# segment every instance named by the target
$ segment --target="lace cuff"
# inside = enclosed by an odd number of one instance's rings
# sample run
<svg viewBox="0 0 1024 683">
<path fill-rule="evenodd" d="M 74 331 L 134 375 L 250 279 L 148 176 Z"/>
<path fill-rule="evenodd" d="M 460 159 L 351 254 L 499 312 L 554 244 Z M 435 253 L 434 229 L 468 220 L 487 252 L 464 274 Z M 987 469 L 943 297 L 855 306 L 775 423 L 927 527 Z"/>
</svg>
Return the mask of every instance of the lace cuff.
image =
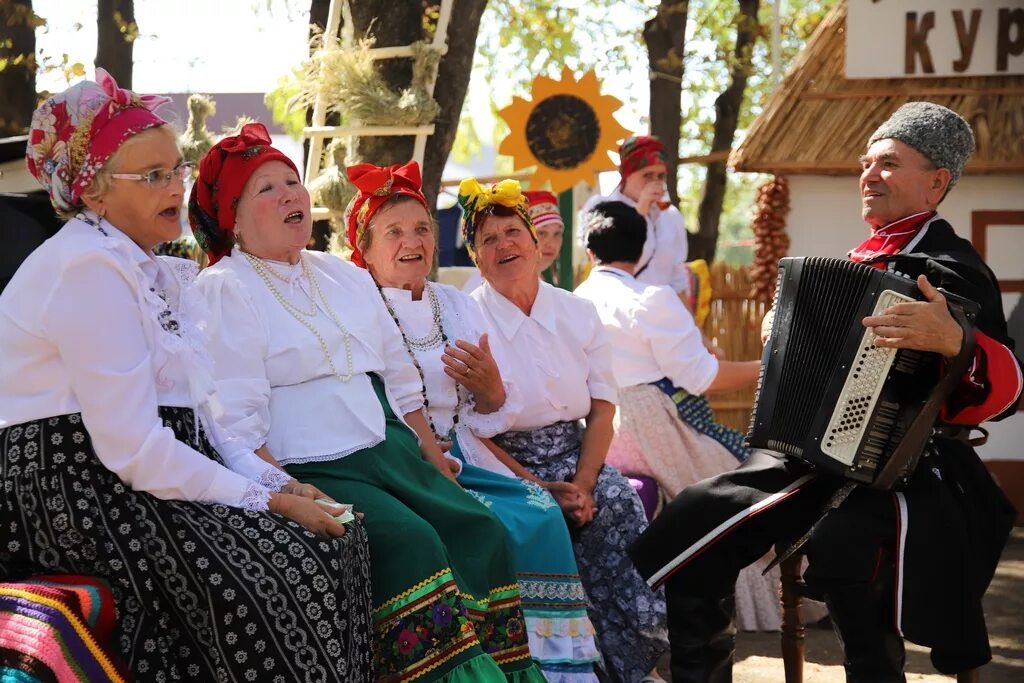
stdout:
<svg viewBox="0 0 1024 683">
<path fill-rule="evenodd" d="M 265 512 L 269 511 L 269 503 L 271 491 L 267 487 L 255 482 L 251 482 L 246 488 L 237 506 L 243 509 L 261 512 Z"/>
<path fill-rule="evenodd" d="M 509 430 L 517 415 L 522 410 L 522 403 L 514 382 L 503 381 L 506 397 L 505 402 L 500 409 L 488 414 L 477 413 L 472 398 L 464 402 L 460 415 L 460 421 L 468 427 L 476 435 L 483 438 L 489 438 Z"/>
<path fill-rule="evenodd" d="M 258 484 L 263 486 L 272 492 L 279 492 L 286 484 L 292 480 L 291 476 L 285 472 L 268 464 L 265 470 L 259 474 L 255 481 Z"/>
</svg>

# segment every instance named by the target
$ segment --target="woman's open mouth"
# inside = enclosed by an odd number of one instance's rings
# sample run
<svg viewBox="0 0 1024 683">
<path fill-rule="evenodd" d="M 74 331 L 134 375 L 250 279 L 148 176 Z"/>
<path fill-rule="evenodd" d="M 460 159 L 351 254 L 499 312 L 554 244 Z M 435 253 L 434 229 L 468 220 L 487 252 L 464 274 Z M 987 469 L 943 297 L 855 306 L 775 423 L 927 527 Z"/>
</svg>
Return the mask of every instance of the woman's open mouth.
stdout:
<svg viewBox="0 0 1024 683">
<path fill-rule="evenodd" d="M 293 224 L 301 222 L 304 217 L 304 213 L 300 211 L 295 211 L 290 213 L 285 217 L 284 222 L 286 223 Z"/>
</svg>

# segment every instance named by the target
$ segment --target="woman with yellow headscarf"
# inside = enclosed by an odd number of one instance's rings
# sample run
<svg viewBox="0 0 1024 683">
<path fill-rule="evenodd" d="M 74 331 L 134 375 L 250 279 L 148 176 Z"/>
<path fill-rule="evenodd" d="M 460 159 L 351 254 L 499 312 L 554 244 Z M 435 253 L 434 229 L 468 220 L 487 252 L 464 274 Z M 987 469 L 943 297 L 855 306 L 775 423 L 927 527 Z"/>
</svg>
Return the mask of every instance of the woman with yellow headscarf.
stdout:
<svg viewBox="0 0 1024 683">
<path fill-rule="evenodd" d="M 613 434 L 612 424 L 617 396 L 607 335 L 592 303 L 540 281 L 537 276 L 538 244 L 525 199 L 516 181 L 506 180 L 488 188 L 471 179 L 462 182 L 459 192 L 465 242 L 486 283 L 472 293 L 492 331 L 490 348 L 504 360 L 503 372 L 517 383 L 524 404 L 507 432 L 494 438 L 510 468 L 538 480 L 570 482 L 574 489 L 558 494 L 572 530 L 573 543 L 582 581 L 592 603 L 591 618 L 595 626 L 608 680 L 625 683 L 660 680 L 650 673 L 667 646 L 664 595 L 650 591 L 633 566 L 625 550 L 647 525 L 640 499 L 627 480 L 604 460 Z"/>
</svg>

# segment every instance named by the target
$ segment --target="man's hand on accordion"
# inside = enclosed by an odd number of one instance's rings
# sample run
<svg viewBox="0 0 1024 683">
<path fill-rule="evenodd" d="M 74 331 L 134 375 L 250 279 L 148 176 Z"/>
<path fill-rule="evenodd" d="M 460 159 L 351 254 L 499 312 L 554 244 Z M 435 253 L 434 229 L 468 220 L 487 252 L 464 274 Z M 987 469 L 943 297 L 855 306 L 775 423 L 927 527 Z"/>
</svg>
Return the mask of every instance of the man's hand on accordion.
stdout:
<svg viewBox="0 0 1024 683">
<path fill-rule="evenodd" d="M 922 275 L 917 278 L 917 286 L 928 301 L 899 303 L 890 307 L 880 315 L 863 318 L 863 324 L 876 334 L 875 346 L 936 352 L 950 359 L 959 353 L 963 339 L 963 331 L 949 312 L 945 297 Z"/>
</svg>

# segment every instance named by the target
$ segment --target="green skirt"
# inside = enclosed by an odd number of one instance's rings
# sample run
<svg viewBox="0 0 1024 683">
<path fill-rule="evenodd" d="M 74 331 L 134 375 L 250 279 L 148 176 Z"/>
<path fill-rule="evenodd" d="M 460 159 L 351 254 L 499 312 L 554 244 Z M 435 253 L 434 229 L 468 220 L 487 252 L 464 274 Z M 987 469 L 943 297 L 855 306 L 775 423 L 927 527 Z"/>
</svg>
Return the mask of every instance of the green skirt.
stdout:
<svg viewBox="0 0 1024 683">
<path fill-rule="evenodd" d="M 365 514 L 363 521 L 370 542 L 374 643 L 379 681 L 441 681 L 541 683 L 545 680 L 531 660 L 518 586 L 504 526 L 489 510 L 423 460 L 415 434 L 397 418 L 389 406 L 381 379 L 370 376 L 386 418 L 384 442 L 338 459 L 285 466 L 287 471 L 298 480 L 311 483 L 336 500 L 353 504 L 356 510 Z"/>
</svg>

